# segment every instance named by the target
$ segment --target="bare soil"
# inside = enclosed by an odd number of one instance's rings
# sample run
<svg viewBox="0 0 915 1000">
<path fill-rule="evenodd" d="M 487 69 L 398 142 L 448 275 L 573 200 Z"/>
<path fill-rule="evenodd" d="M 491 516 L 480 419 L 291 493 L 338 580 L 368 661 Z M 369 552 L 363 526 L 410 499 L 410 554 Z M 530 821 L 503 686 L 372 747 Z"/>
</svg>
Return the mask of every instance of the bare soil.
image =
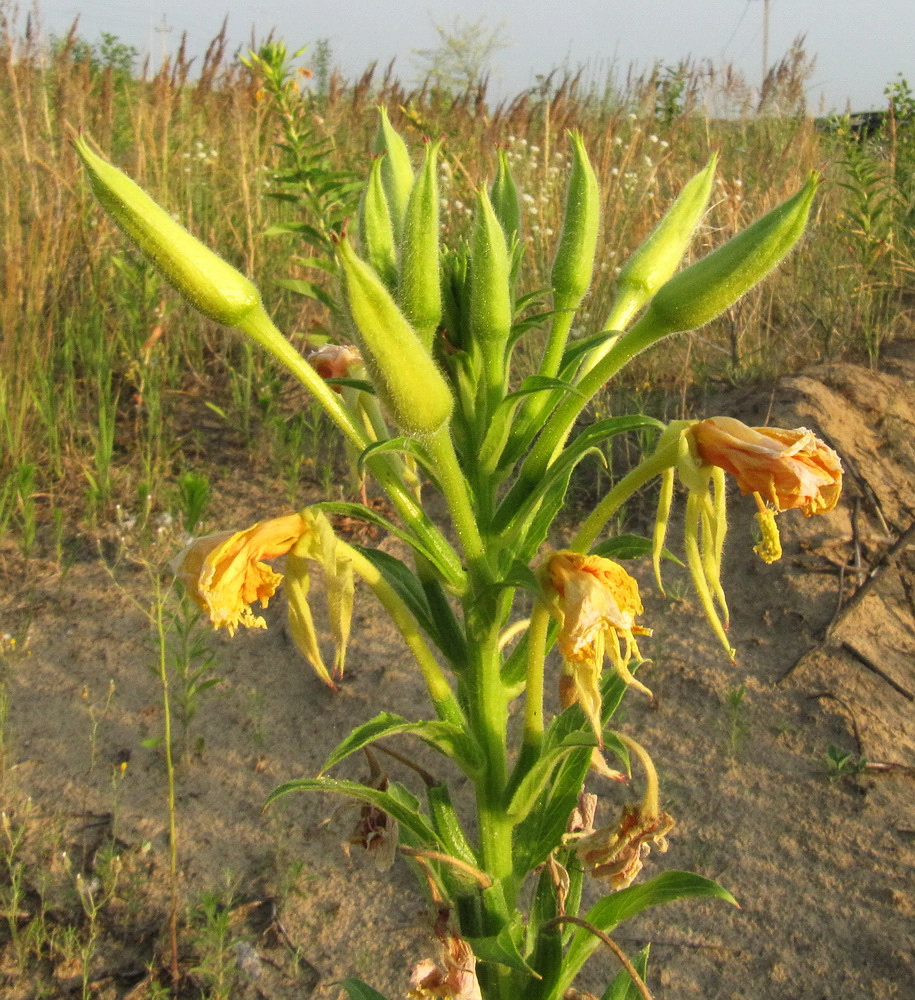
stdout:
<svg viewBox="0 0 915 1000">
<path fill-rule="evenodd" d="M 659 700 L 654 710 L 633 691 L 618 722 L 649 748 L 661 774 L 663 805 L 677 820 L 667 855 L 651 854 L 643 878 L 672 867 L 716 878 L 736 895 L 740 910 L 717 901 L 675 903 L 622 926 L 616 938 L 630 953 L 652 941 L 650 987 L 667 1000 L 912 1000 L 915 996 L 915 550 L 915 343 L 891 345 L 879 372 L 843 363 L 819 366 L 769 388 L 736 389 L 703 405 L 704 414 L 730 413 L 751 423 L 810 427 L 841 452 L 847 487 L 836 511 L 806 520 L 795 512 L 780 516 L 784 559 L 767 567 L 752 554 L 750 498 L 732 497 L 726 578 L 738 664 L 730 665 L 701 616 L 686 579 L 670 570 L 668 600 L 657 594 L 647 566 L 637 566 L 653 636 L 641 648 L 653 661 L 645 676 Z M 405 995 L 410 965 L 430 953 L 428 915 L 403 859 L 384 875 L 343 846 L 357 816 L 353 808 L 317 795 L 292 794 L 263 812 L 266 796 L 285 779 L 315 775 L 328 751 L 356 724 L 384 708 L 415 718 L 426 714 L 424 689 L 401 642 L 368 593 L 360 593 L 345 685 L 332 695 L 299 657 L 285 634 L 282 598 L 267 609 L 268 631 L 209 636 L 222 682 L 202 695 L 178 776 L 179 858 L 183 899 L 218 898 L 228 931 L 217 948 L 201 916 L 180 933 L 190 995 L 216 995 L 212 955 L 220 955 L 233 998 L 272 1000 L 341 995 L 335 982 L 355 974 L 394 998 Z M 26 893 L 0 935 L 0 995 L 13 999 L 80 995 L 81 970 L 48 948 L 41 989 L 14 964 L 10 926 L 25 927 L 44 903 L 51 929 L 77 912 L 71 875 L 96 871 L 98 851 L 113 842 L 123 864 L 115 897 L 102 909 L 90 976 L 93 997 L 152 997 L 149 967 L 161 969 L 163 930 L 168 911 L 168 818 L 162 748 L 142 745 L 162 733 L 161 693 L 153 672 L 157 652 L 146 616 L 159 566 L 142 565 L 128 539 L 105 550 L 119 556 L 111 576 L 92 547 L 65 572 L 51 562 L 21 560 L 10 542 L 1 552 L 0 631 L 17 639 L 0 660 L 9 703 L 3 743 L 5 807 L 14 827 L 25 820 Z M 240 527 L 282 511 L 275 486 L 226 468 L 207 521 L 214 527 Z M 610 957 L 599 957 L 582 977 L 581 988 L 600 991 L 615 968 Z M 825 758 L 831 746 L 862 765 L 857 772 L 829 779 Z M 181 543 L 166 529 L 154 560 Z M 390 762 L 394 777 L 413 782 L 410 770 Z M 625 789 L 595 787 L 621 801 Z"/>
</svg>

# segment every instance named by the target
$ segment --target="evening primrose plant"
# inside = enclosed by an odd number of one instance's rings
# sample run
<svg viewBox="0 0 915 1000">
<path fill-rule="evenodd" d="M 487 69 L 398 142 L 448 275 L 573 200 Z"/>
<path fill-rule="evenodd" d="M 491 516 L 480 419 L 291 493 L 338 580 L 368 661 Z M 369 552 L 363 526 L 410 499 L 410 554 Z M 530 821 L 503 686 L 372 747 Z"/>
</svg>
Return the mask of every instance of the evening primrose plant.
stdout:
<svg viewBox="0 0 915 1000">
<path fill-rule="evenodd" d="M 588 424 L 583 419 L 593 398 L 639 353 L 715 318 L 770 272 L 801 237 L 819 180 L 814 173 L 794 196 L 697 262 L 681 267 L 710 200 L 716 157 L 693 178 L 619 275 L 617 295 L 600 333 L 580 340 L 570 335 L 600 254 L 599 186 L 582 136 L 573 132 L 565 214 L 546 293 L 522 294 L 525 233 L 509 159 L 500 155 L 494 184 L 478 189 L 472 230 L 465 242 L 441 246 L 438 187 L 441 140 L 427 142 L 417 164 L 382 110 L 376 150 L 357 216 L 335 245 L 351 322 L 338 339 L 306 358 L 274 327 L 254 284 L 196 240 L 81 138 L 75 144 L 98 198 L 121 228 L 201 312 L 253 339 L 287 367 L 321 405 L 397 515 L 390 520 L 366 503 L 327 502 L 194 541 L 175 563 L 188 591 L 218 628 L 266 628 L 252 604 L 266 606 L 284 578 L 265 561 L 284 555 L 290 630 L 298 647 L 331 689 L 342 683 L 356 580 L 371 590 L 398 628 L 429 693 L 432 717 L 412 720 L 386 711 L 357 726 L 329 755 L 319 775 L 291 780 L 272 794 L 319 790 L 355 799 L 363 808 L 353 839 L 388 864 L 398 851 L 409 859 L 430 902 L 438 953 L 414 966 L 409 997 L 557 1000 L 569 994 L 583 965 L 599 946 L 610 947 L 624 968 L 604 996 L 648 996 L 643 957 L 631 961 L 609 937 L 620 922 L 658 903 L 689 896 L 732 897 L 711 880 L 674 870 L 637 882 L 652 847 L 663 852 L 675 820 L 663 810 L 652 758 L 635 736 L 609 725 L 626 692 L 649 698 L 643 650 L 651 641 L 637 582 L 618 560 L 653 553 L 658 575 L 677 478 L 687 491 L 683 552 L 705 614 L 730 654 L 720 569 L 726 527 L 725 476 L 756 497 L 764 538 L 756 548 L 765 559 L 777 555 L 776 513 L 795 507 L 810 515 L 835 506 L 842 480 L 838 458 L 809 432 L 748 427 L 728 418 L 663 425 L 649 416 L 620 414 Z M 617 434 L 656 433 L 655 449 L 609 489 L 564 549 L 551 550 L 550 537 L 577 464 Z M 474 802 L 455 803 L 447 782 L 420 766 L 421 795 L 381 772 L 371 745 L 417 737 L 466 777 Z M 661 485 L 655 538 L 608 537 L 615 513 L 636 492 L 657 478 Z M 408 560 L 337 537 L 330 523 L 335 514 L 364 520 L 404 542 Z M 311 572 L 320 566 L 335 650 L 328 664 L 311 614 Z M 332 776 L 337 764 L 360 751 L 369 751 L 373 774 L 365 784 Z M 522 378 L 512 354 L 523 337 L 542 345 L 538 370 Z M 642 790 L 637 804 L 613 807 L 619 783 L 630 780 Z M 354 999 L 382 996 L 355 978 L 342 984 Z M 585 910 L 582 889 L 589 878 L 607 893 Z M 430 517 L 428 496 L 443 497 L 449 523 Z M 545 712 L 546 685 L 558 687 L 560 712 Z M 558 666 L 546 659 L 558 645 Z"/>
</svg>

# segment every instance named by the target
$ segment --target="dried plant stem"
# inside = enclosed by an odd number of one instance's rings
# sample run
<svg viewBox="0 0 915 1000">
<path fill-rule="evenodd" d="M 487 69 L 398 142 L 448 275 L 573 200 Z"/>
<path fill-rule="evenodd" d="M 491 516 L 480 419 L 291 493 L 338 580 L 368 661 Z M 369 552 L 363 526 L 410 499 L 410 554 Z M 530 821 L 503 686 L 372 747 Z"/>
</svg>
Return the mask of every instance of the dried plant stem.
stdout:
<svg viewBox="0 0 915 1000">
<path fill-rule="evenodd" d="M 163 616 L 164 599 L 157 579 L 156 584 L 156 599 L 152 613 L 158 648 L 157 670 L 162 692 L 164 732 L 163 736 L 167 783 L 167 799 L 169 834 L 170 907 L 168 924 L 170 961 L 170 975 L 173 983 L 177 984 L 180 978 L 178 963 L 178 917 L 180 902 L 178 862 L 178 841 L 175 773 L 172 749 L 170 700 L 170 684 L 167 666 L 167 651 L 166 628 Z"/>
</svg>

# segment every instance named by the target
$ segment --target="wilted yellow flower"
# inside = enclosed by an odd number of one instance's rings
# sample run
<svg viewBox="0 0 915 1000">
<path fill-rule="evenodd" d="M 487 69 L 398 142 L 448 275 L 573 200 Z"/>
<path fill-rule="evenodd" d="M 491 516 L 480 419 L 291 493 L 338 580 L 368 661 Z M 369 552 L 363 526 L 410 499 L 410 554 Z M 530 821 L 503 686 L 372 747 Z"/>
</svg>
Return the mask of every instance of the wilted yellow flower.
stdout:
<svg viewBox="0 0 915 1000">
<path fill-rule="evenodd" d="M 307 360 L 323 379 L 342 378 L 349 377 L 353 368 L 362 368 L 363 364 L 361 354 L 356 348 L 343 345 L 326 344 L 306 356 Z M 336 391 L 340 391 L 339 386 L 333 386 Z"/>
<path fill-rule="evenodd" d="M 842 469 L 837 453 L 805 428 L 790 430 L 766 427 L 751 428 L 733 417 L 714 417 L 693 424 L 690 430 L 701 462 L 719 467 L 734 476 L 743 494 L 756 493 L 773 504 L 777 511 L 799 508 L 807 516 L 834 509 L 841 492 Z"/>
<path fill-rule="evenodd" d="M 483 1000 L 475 970 L 476 960 L 470 945 L 455 933 L 448 931 L 440 942 L 444 969 L 430 959 L 426 959 L 414 966 L 410 977 L 411 990 L 408 995 L 411 1000 Z"/>
<path fill-rule="evenodd" d="M 652 843 L 663 854 L 667 849 L 666 835 L 674 825 L 672 817 L 664 811 L 653 815 L 647 814 L 641 805 L 624 807 L 618 824 L 596 830 L 578 840 L 574 847 L 578 858 L 594 878 L 608 879 L 613 890 L 625 888 L 631 884 L 641 870 Z"/>
<path fill-rule="evenodd" d="M 618 738 L 638 757 L 645 771 L 646 784 L 642 801 L 636 805 L 624 806 L 618 823 L 597 829 L 593 827 L 594 808 L 590 808 L 583 828 L 571 829 L 564 840 L 573 843 L 578 859 L 594 878 L 608 879 L 613 890 L 623 889 L 629 886 L 641 870 L 653 844 L 662 853 L 667 850 L 666 834 L 675 826 L 673 818 L 659 808 L 657 773 L 649 754 L 638 742 L 621 733 L 617 733 Z"/>
<path fill-rule="evenodd" d="M 545 567 L 546 582 L 555 594 L 550 609 L 560 622 L 559 646 L 565 662 L 566 678 L 559 687 L 565 705 L 579 701 L 592 726 L 601 746 L 601 700 L 599 682 L 605 652 L 622 679 L 651 696 L 650 690 L 633 677 L 628 666 L 633 656 L 641 658 L 634 636 L 638 634 L 651 635 L 650 630 L 635 624 L 635 617 L 643 611 L 637 583 L 620 565 L 606 558 L 569 551 L 559 551 L 550 556 Z"/>
<path fill-rule="evenodd" d="M 282 575 L 275 572 L 262 561 L 284 555 L 295 545 L 306 529 L 303 518 L 296 513 L 261 522 L 244 531 L 215 533 L 195 540 L 176 559 L 174 565 L 176 574 L 215 627 L 226 626 L 232 635 L 240 624 L 250 628 L 266 628 L 264 619 L 253 614 L 251 606 L 256 600 L 265 608 L 282 580 Z"/>
</svg>

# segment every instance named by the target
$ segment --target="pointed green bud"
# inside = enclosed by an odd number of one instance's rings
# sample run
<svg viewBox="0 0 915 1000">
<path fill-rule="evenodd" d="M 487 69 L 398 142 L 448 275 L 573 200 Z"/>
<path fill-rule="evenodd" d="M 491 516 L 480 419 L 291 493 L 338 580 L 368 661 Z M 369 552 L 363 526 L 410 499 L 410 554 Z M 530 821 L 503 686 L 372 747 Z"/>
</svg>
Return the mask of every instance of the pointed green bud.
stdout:
<svg viewBox="0 0 915 1000">
<path fill-rule="evenodd" d="M 625 329 L 634 315 L 662 286 L 673 275 L 687 250 L 694 233 L 707 208 L 712 190 L 718 154 L 713 154 L 705 168 L 693 177 L 685 186 L 673 204 L 652 232 L 627 261 L 618 277 L 616 299 L 603 329 L 620 331 Z"/>
<path fill-rule="evenodd" d="M 374 270 L 357 257 L 348 239 L 343 237 L 338 244 L 338 251 L 345 275 L 350 309 L 355 325 L 364 361 L 378 395 L 396 425 L 405 433 L 419 437 L 431 435 L 445 425 L 450 418 L 453 406 L 452 393 L 443 375 Z"/>
<path fill-rule="evenodd" d="M 470 329 L 473 340 L 479 343 L 503 346 L 507 341 L 511 330 L 512 312 L 510 274 L 511 263 L 502 226 L 485 190 L 480 188 L 472 238 L 470 276 Z"/>
<path fill-rule="evenodd" d="M 573 163 L 568 187 L 563 228 L 551 276 L 554 298 L 554 309 L 562 311 L 576 309 L 589 288 L 593 270 L 600 215 L 600 196 L 597 181 L 580 133 L 569 132 L 573 146 Z"/>
<path fill-rule="evenodd" d="M 414 177 L 408 149 L 404 141 L 391 124 L 386 109 L 379 106 L 380 123 L 375 143 L 375 152 L 382 155 L 381 176 L 392 220 L 396 244 L 401 241 L 403 229 L 403 222 Z"/>
<path fill-rule="evenodd" d="M 74 139 L 74 146 L 88 173 L 93 191 L 103 207 L 122 230 L 197 310 L 215 321 L 230 327 L 239 327 L 245 319 L 261 309 L 259 292 L 253 283 L 188 232 L 126 175 L 92 151 L 82 137 Z"/>
<path fill-rule="evenodd" d="M 819 183 L 819 175 L 812 171 L 805 185 L 793 196 L 711 253 L 677 274 L 664 284 L 652 300 L 645 315 L 631 331 L 633 338 L 650 332 L 651 341 L 670 333 L 695 329 L 713 320 L 765 277 L 787 254 L 801 237 L 807 222 L 813 198 Z"/>
<path fill-rule="evenodd" d="M 397 268 L 393 224 L 382 179 L 383 157 L 376 157 L 372 162 L 369 176 L 360 205 L 360 224 L 359 229 L 365 258 L 378 273 L 388 288 L 392 290 L 396 288 L 397 280 Z"/>
<path fill-rule="evenodd" d="M 498 166 L 496 176 L 491 188 L 490 195 L 493 208 L 505 234 L 507 244 L 510 246 L 515 237 L 520 238 L 521 228 L 521 212 L 519 195 L 510 168 L 506 150 L 498 149 Z"/>
<path fill-rule="evenodd" d="M 423 163 L 414 181 L 406 211 L 401 247 L 399 301 L 405 315 L 419 335 L 421 342 L 430 350 L 442 313 L 439 243 L 439 197 L 437 167 L 438 154 L 441 140 L 427 143 Z"/>
</svg>

